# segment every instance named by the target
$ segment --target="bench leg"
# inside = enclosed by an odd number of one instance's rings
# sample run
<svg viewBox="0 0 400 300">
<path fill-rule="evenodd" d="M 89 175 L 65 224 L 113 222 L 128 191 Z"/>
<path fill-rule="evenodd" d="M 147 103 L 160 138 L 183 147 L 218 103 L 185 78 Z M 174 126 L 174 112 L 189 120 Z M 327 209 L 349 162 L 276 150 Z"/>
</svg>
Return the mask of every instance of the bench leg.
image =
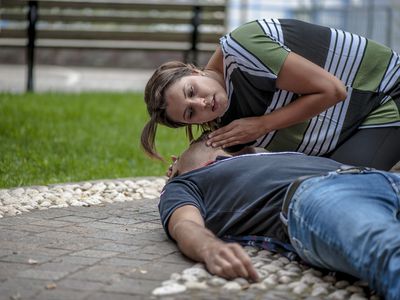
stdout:
<svg viewBox="0 0 400 300">
<path fill-rule="evenodd" d="M 28 17 L 28 25 L 27 34 L 28 38 L 27 49 L 27 87 L 27 92 L 33 92 L 33 86 L 34 80 L 33 76 L 34 60 L 35 40 L 36 36 L 36 24 L 38 17 L 37 11 L 38 5 L 37 1 L 29 1 L 29 9 L 27 19 Z"/>
<path fill-rule="evenodd" d="M 187 51 L 186 55 L 185 56 L 185 62 L 189 62 L 194 64 L 197 65 L 197 59 L 198 51 L 197 47 L 199 31 L 199 26 L 201 22 L 201 7 L 199 6 L 194 6 L 193 9 L 193 16 L 191 22 L 192 26 L 191 45 L 191 49 Z"/>
</svg>

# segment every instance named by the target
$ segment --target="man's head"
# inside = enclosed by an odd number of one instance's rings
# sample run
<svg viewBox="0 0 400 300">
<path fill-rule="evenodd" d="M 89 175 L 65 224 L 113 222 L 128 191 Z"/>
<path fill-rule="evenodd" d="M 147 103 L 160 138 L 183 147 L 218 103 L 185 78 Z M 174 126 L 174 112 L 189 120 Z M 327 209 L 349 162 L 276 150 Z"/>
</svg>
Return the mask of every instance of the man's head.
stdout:
<svg viewBox="0 0 400 300">
<path fill-rule="evenodd" d="M 215 160 L 217 156 L 222 155 L 227 156 L 231 156 L 220 148 L 216 148 L 210 147 L 206 145 L 207 136 L 210 132 L 205 132 L 197 139 L 192 142 L 187 150 L 184 151 L 179 158 L 176 159 L 173 163 L 171 172 L 170 179 L 179 175 L 190 171 L 196 169 L 203 167 L 209 163 Z"/>
</svg>

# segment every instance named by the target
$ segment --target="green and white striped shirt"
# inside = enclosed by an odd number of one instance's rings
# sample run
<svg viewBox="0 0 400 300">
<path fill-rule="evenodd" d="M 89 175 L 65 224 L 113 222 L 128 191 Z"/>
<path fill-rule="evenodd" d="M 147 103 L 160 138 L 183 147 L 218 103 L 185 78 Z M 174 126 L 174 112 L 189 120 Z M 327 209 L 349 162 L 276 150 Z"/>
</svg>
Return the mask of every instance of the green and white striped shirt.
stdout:
<svg viewBox="0 0 400 300">
<path fill-rule="evenodd" d="M 221 125 L 225 125 L 236 119 L 267 114 L 295 100 L 300 96 L 289 91 L 277 89 L 275 84 L 277 76 L 289 52 L 293 51 L 323 68 L 338 78 L 345 84 L 348 95 L 346 99 L 309 120 L 281 130 L 271 132 L 248 144 L 264 148 L 270 151 L 296 151 L 319 156 L 334 150 L 337 144 L 351 136 L 356 129 L 375 127 L 400 126 L 400 56 L 389 48 L 361 36 L 340 30 L 288 19 L 265 19 L 246 23 L 220 39 L 224 57 L 225 82 L 229 100 L 229 107 L 226 113 L 222 116 Z"/>
</svg>

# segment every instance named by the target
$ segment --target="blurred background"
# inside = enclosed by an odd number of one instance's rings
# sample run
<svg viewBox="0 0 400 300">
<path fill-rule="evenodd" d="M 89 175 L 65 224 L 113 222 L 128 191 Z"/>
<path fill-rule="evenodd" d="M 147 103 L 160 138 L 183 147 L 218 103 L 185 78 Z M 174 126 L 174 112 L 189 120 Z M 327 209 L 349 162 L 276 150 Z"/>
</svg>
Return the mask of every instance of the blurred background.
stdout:
<svg viewBox="0 0 400 300">
<path fill-rule="evenodd" d="M 220 36 L 247 21 L 259 18 L 293 18 L 342 29 L 363 35 L 400 51 L 400 0 L 167 0 L 36 0 L 0 0 L 0 188 L 7 187 L 106 178 L 116 178 L 138 176 L 163 176 L 169 163 L 151 160 L 143 154 L 139 144 L 141 130 L 148 118 L 143 99 L 143 89 L 154 68 L 164 62 L 175 59 L 205 65 L 217 45 Z M 161 127 L 158 133 L 157 148 L 167 161 L 170 155 L 179 153 L 188 145 L 183 130 L 173 130 Z"/>
<path fill-rule="evenodd" d="M 259 18 L 294 18 L 350 31 L 371 38 L 400 52 L 400 0 L 199 0 L 148 1 L 126 0 L 110 1 L 102 6 L 87 7 L 76 5 L 70 7 L 64 3 L 73 1 L 38 1 L 0 0 L 0 69 L 7 74 L 0 77 L 0 90 L 23 91 L 26 85 L 20 80 L 16 82 L 9 82 L 11 76 L 15 76 L 26 81 L 24 69 L 17 66 L 26 66 L 27 60 L 26 45 L 28 41 L 25 32 L 29 24 L 27 18 L 29 2 L 38 2 L 39 16 L 36 26 L 38 32 L 36 38 L 35 65 L 38 65 L 36 87 L 40 90 L 52 89 L 61 90 L 70 90 L 75 83 L 77 90 L 86 89 L 93 90 L 141 90 L 152 70 L 162 63 L 171 59 L 188 60 L 183 49 L 190 49 L 193 12 L 192 8 L 201 3 L 203 10 L 198 21 L 197 47 L 198 51 L 196 63 L 204 65 L 214 49 L 213 44 L 218 43 L 218 37 L 247 21 Z M 103 68 L 101 77 L 90 68 Z M 159 46 L 145 47 L 146 43 L 162 42 Z M 174 37 L 173 32 L 185 33 L 186 37 Z M 137 3 L 130 6 L 117 6 L 118 3 Z M 140 31 L 143 36 L 147 32 L 148 40 L 134 33 Z M 141 7 L 137 4 L 149 3 L 153 6 Z M 182 10 L 177 6 L 186 4 L 188 9 Z M 180 46 L 170 44 L 178 42 L 188 44 Z M 92 0 L 78 2 L 95 3 L 100 1 Z M 213 10 L 207 9 L 207 5 L 217 7 Z M 106 31 L 115 38 L 104 35 Z M 64 85 L 54 80 L 64 80 Z M 166 33 L 163 37 L 154 33 Z M 170 8 L 162 7 L 169 2 Z M 96 36 L 104 41 L 95 41 Z M 137 40 L 136 44 L 132 43 L 132 38 Z M 49 66 L 59 66 L 49 70 Z M 119 74 L 111 69 L 119 69 Z M 82 69 L 71 69 L 78 66 Z M 91 44 L 85 44 L 91 39 Z M 43 12 L 41 18 L 40 8 Z"/>
</svg>

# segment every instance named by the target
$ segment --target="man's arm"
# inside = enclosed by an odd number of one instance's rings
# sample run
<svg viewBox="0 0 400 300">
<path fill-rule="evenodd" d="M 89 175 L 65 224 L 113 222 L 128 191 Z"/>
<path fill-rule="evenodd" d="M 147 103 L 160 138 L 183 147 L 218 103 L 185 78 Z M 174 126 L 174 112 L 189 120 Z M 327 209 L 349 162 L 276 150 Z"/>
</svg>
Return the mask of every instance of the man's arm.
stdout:
<svg viewBox="0 0 400 300">
<path fill-rule="evenodd" d="M 204 262 L 208 270 L 212 273 L 221 277 L 230 278 L 242 277 L 257 281 L 258 275 L 251 262 L 251 259 L 240 245 L 235 243 L 226 243 L 219 239 L 209 230 L 205 228 L 204 221 L 199 211 L 195 206 L 189 205 L 185 205 L 175 210 L 171 216 L 168 225 L 168 229 L 170 234 L 176 241 L 180 250 L 186 255 L 196 261 Z"/>
</svg>

